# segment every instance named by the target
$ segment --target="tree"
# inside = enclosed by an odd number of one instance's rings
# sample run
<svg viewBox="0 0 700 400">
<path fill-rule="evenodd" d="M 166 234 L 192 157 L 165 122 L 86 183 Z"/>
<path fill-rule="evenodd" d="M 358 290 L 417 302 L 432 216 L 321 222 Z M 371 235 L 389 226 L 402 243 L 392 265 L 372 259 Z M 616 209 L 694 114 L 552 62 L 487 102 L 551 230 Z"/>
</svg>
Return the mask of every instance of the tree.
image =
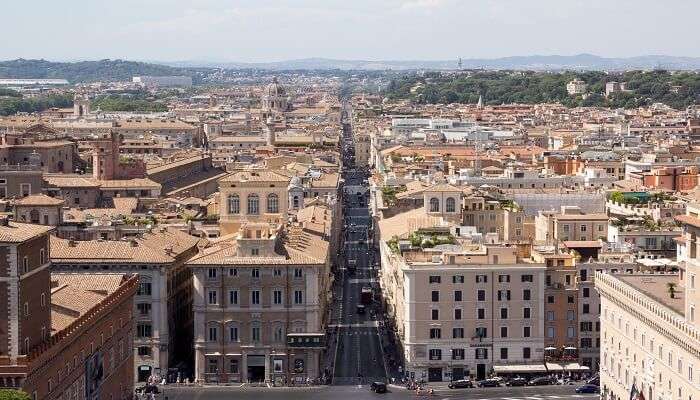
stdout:
<svg viewBox="0 0 700 400">
<path fill-rule="evenodd" d="M 625 199 L 623 193 L 619 191 L 615 191 L 611 193 L 610 198 L 611 201 L 617 203 L 621 204 L 623 203 Z"/>
<path fill-rule="evenodd" d="M 20 390 L 6 389 L 0 389 L 0 400 L 31 400 L 29 394 Z"/>
</svg>

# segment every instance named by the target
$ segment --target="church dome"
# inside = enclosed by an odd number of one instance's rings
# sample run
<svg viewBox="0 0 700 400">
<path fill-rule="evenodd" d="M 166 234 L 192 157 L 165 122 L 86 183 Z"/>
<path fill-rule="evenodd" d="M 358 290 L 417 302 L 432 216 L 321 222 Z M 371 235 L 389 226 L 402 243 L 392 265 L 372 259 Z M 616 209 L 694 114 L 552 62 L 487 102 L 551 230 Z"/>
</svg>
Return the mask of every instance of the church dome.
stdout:
<svg viewBox="0 0 700 400">
<path fill-rule="evenodd" d="M 283 97 L 285 94 L 285 90 L 283 86 L 279 84 L 277 78 L 273 78 L 273 82 L 267 86 L 266 91 L 266 95 L 270 97 Z"/>
</svg>

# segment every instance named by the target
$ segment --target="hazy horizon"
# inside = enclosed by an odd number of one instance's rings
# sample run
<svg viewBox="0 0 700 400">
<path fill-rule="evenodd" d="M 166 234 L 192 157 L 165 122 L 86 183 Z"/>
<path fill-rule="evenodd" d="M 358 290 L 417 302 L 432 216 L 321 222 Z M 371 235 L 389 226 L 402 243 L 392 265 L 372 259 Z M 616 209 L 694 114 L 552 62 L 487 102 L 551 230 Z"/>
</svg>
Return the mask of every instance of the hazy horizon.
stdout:
<svg viewBox="0 0 700 400">
<path fill-rule="evenodd" d="M 673 0 L 662 3 L 649 0 L 620 0 L 613 2 L 602 0 L 574 0 L 563 2 L 556 0 L 489 0 L 475 1 L 453 0 L 357 0 L 350 2 L 331 0 L 272 1 L 268 0 L 128 0 L 107 3 L 82 0 L 68 0 L 63 2 L 38 2 L 29 14 L 27 4 L 3 6 L 5 27 L 15 39 L 6 41 L 0 50 L 0 59 L 27 59 L 74 60 L 119 59 L 161 61 L 270 62 L 314 57 L 347 60 L 449 60 L 458 58 L 495 58 L 520 55 L 574 55 L 584 53 L 608 57 L 625 57 L 655 54 L 690 57 L 700 55 L 700 42 L 686 39 L 700 9 L 700 2 Z"/>
</svg>

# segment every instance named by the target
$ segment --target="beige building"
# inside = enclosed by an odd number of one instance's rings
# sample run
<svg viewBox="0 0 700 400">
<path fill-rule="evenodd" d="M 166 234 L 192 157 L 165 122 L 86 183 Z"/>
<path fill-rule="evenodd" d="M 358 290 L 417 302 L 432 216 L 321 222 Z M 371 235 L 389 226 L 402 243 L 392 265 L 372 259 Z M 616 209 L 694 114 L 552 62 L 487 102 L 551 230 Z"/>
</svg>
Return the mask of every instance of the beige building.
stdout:
<svg viewBox="0 0 700 400">
<path fill-rule="evenodd" d="M 543 362 L 544 334 L 543 303 L 545 276 L 545 265 L 521 258 L 517 247 L 500 245 L 490 246 L 479 244 L 454 236 L 456 226 L 422 209 L 416 209 L 379 221 L 381 263 L 380 282 L 389 315 L 393 320 L 404 351 L 405 369 L 411 378 L 432 381 L 450 380 L 470 376 L 482 379 L 492 372 L 529 373 L 545 373 Z"/>
<path fill-rule="evenodd" d="M 697 236 L 700 231 L 700 209 L 696 206 L 689 206 L 686 215 L 675 218 L 684 226 L 683 236 L 678 241 L 679 274 L 608 274 L 597 272 L 595 276 L 595 285 L 601 296 L 601 382 L 603 397 L 607 399 L 628 399 L 633 387 L 643 393 L 645 400 L 669 399 L 690 400 L 700 397 L 700 375 L 695 368 L 700 368 L 700 335 L 697 308 L 700 303 L 700 293 L 697 288 L 700 271 Z"/>
<path fill-rule="evenodd" d="M 535 241 L 552 244 L 556 241 L 594 241 L 600 239 L 607 240 L 608 221 L 609 219 L 605 213 L 584 213 L 579 207 L 569 206 L 562 206 L 561 212 L 549 212 L 541 211 L 535 218 Z"/>
<path fill-rule="evenodd" d="M 325 317 L 330 298 L 331 282 L 327 236 L 296 224 L 287 226 L 257 222 L 244 223 L 232 241 L 223 241 L 207 249 L 187 264 L 193 269 L 195 292 L 194 306 L 195 360 L 195 376 L 199 382 L 246 382 L 251 381 L 300 382 L 321 376 L 320 355 L 324 347 Z"/>
</svg>

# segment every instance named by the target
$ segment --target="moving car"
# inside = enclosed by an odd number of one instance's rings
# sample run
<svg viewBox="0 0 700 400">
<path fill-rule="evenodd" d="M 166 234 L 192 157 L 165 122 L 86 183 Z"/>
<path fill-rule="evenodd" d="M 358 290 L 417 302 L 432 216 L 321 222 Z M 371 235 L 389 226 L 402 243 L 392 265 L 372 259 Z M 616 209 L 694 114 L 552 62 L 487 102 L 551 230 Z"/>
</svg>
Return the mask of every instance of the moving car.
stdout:
<svg viewBox="0 0 700 400">
<path fill-rule="evenodd" d="M 500 381 L 499 379 L 489 378 L 491 379 L 486 379 L 478 382 L 478 386 L 481 387 L 500 387 Z"/>
<path fill-rule="evenodd" d="M 548 385 L 552 384 L 552 380 L 548 377 L 539 377 L 531 380 L 528 384 L 530 386 L 537 386 Z"/>
<path fill-rule="evenodd" d="M 511 387 L 520 386 L 526 386 L 528 383 L 527 379 L 520 377 L 516 377 L 507 381 L 506 384 L 508 386 L 513 386 Z"/>
<path fill-rule="evenodd" d="M 596 385 L 590 384 L 584 384 L 584 385 L 577 387 L 575 390 L 576 393 L 592 393 L 590 394 L 599 393 L 600 391 L 600 387 Z"/>
<path fill-rule="evenodd" d="M 372 382 L 370 386 L 370 390 L 376 393 L 386 393 L 387 391 L 387 387 L 385 383 L 384 382 L 374 381 L 376 382 Z"/>
<path fill-rule="evenodd" d="M 473 382 L 469 379 L 459 379 L 461 380 L 456 380 L 449 383 L 448 386 L 450 389 L 469 388 L 473 388 L 474 386 Z"/>
</svg>

